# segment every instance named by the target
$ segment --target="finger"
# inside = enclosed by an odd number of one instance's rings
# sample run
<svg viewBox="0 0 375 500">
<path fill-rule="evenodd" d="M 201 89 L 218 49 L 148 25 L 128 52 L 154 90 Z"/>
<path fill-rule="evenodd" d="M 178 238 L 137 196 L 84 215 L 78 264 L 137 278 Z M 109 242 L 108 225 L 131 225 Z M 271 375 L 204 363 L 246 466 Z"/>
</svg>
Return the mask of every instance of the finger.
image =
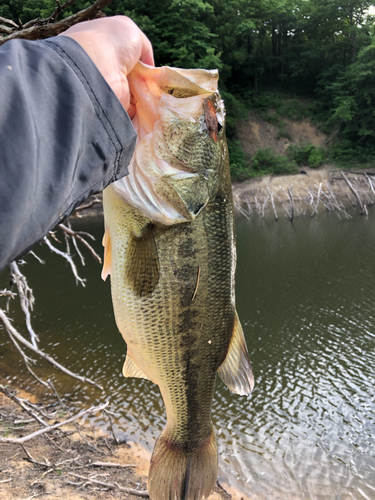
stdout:
<svg viewBox="0 0 375 500">
<path fill-rule="evenodd" d="M 142 48 L 140 57 L 140 61 L 141 61 L 146 64 L 151 66 L 155 66 L 153 52 L 152 44 L 151 43 L 143 32 L 142 31 L 141 37 L 142 35 Z"/>
<path fill-rule="evenodd" d="M 130 103 L 129 108 L 128 106 L 127 112 L 131 120 L 135 117 L 136 113 L 136 108 L 134 104 Z"/>
</svg>

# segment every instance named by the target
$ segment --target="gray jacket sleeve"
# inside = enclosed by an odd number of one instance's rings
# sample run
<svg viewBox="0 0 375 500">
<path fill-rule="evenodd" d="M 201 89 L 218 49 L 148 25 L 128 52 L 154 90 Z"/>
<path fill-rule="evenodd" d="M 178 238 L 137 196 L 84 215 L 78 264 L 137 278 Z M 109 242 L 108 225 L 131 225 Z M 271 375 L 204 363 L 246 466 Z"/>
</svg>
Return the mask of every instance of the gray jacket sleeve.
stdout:
<svg viewBox="0 0 375 500">
<path fill-rule="evenodd" d="M 0 270 L 17 257 L 25 253 L 53 227 L 65 218 L 82 202 L 91 195 L 102 190 L 111 182 L 127 174 L 127 168 L 135 147 L 136 134 L 127 113 L 90 58 L 77 42 L 67 37 L 60 36 L 41 41 L 12 40 L 0 47 Z"/>
</svg>

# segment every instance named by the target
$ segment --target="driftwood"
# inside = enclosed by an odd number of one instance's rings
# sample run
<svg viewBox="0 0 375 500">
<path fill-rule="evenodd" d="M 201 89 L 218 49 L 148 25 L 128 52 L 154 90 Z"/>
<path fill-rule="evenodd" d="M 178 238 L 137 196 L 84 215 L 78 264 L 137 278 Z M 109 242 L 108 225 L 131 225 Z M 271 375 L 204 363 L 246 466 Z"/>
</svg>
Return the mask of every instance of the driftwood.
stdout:
<svg viewBox="0 0 375 500">
<path fill-rule="evenodd" d="M 271 200 L 271 202 L 275 219 L 277 222 L 278 218 L 277 213 L 275 207 L 274 200 L 274 196 L 272 192 L 270 190 L 268 186 L 267 189 L 267 190 L 270 196 Z"/>
<path fill-rule="evenodd" d="M 360 208 L 360 214 L 366 214 L 367 210 L 366 211 L 366 206 L 362 201 L 357 191 L 347 177 L 343 171 L 341 174 L 347 185 L 354 195 Z"/>
<path fill-rule="evenodd" d="M 368 172 L 344 174 L 343 172 L 339 175 L 331 175 L 330 179 L 317 185 L 306 188 L 303 192 L 299 191 L 298 195 L 294 193 L 293 186 L 285 189 L 281 186 L 271 189 L 268 185 L 263 191 L 254 189 L 254 195 L 248 192 L 240 197 L 234 197 L 235 208 L 248 219 L 255 213 L 264 218 L 270 198 L 274 219 L 278 220 L 281 207 L 287 217 L 292 221 L 294 217 L 310 215 L 311 217 L 316 216 L 321 208 L 336 214 L 340 218 L 352 219 L 352 215 L 348 211 L 347 199 L 354 210 L 359 208 L 359 214 L 368 215 L 368 207 L 375 205 L 375 185 Z"/>
<path fill-rule="evenodd" d="M 17 38 L 32 40 L 42 39 L 55 36 L 61 33 L 70 27 L 80 22 L 95 18 L 101 10 L 112 2 L 112 0 L 97 0 L 91 5 L 85 9 L 64 19 L 56 20 L 59 14 L 65 9 L 71 6 L 75 0 L 67 0 L 64 4 L 60 4 L 59 0 L 56 0 L 56 8 L 52 14 L 47 18 L 36 18 L 22 25 L 21 21 L 19 25 L 10 19 L 0 18 L 0 22 L 5 23 L 0 25 L 0 33 L 5 33 L 0 39 L 0 45 L 9 40 Z"/>
</svg>

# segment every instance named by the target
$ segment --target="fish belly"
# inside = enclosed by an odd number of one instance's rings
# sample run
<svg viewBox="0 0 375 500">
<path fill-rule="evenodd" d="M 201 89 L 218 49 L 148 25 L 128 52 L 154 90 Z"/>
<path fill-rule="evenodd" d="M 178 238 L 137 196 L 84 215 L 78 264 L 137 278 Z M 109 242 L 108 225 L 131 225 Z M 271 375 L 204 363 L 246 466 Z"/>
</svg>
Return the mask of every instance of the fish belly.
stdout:
<svg viewBox="0 0 375 500">
<path fill-rule="evenodd" d="M 111 286 L 116 322 L 128 346 L 128 355 L 139 374 L 159 385 L 167 411 L 167 425 L 156 445 L 152 459 L 149 480 L 149 491 L 152 499 L 196 499 L 209 495 L 215 484 L 217 475 L 217 446 L 210 416 L 216 373 L 226 357 L 231 339 L 235 317 L 234 290 L 235 248 L 233 232 L 233 210 L 230 197 L 219 192 L 194 222 L 165 226 L 154 224 L 137 210 L 126 204 L 116 192 L 107 188 L 104 194 L 105 220 L 111 243 Z M 139 295 L 127 278 L 129 249 L 134 235 L 140 235 L 150 223 L 158 259 L 158 282 L 152 293 Z M 194 481 L 187 478 L 186 469 L 195 475 Z M 135 258 L 134 265 L 145 266 Z M 160 490 L 160 484 L 166 484 L 165 490 Z"/>
</svg>

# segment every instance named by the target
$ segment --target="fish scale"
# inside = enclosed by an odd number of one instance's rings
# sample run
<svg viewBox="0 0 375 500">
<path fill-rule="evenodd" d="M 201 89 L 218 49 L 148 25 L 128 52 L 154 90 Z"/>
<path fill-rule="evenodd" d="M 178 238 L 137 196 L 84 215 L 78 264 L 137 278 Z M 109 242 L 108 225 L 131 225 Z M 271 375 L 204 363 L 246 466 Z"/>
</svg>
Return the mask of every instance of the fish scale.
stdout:
<svg viewBox="0 0 375 500">
<path fill-rule="evenodd" d="M 152 500 L 200 500 L 214 489 L 217 476 L 217 443 L 211 419 L 211 408 L 217 372 L 232 391 L 247 395 L 253 387 L 253 379 L 242 329 L 235 309 L 234 280 L 236 258 L 232 196 L 224 122 L 219 131 L 217 114 L 223 105 L 213 88 L 212 74 L 207 72 L 210 92 L 194 84 L 190 89 L 186 71 L 168 68 L 168 96 L 157 96 L 161 103 L 165 99 L 165 109 L 160 105 L 160 116 L 155 117 L 154 136 L 140 137 L 133 168 L 142 168 L 144 154 L 144 174 L 153 174 L 147 181 L 150 189 L 155 185 L 155 195 L 151 193 L 147 210 L 142 211 L 140 198 L 131 206 L 126 200 L 129 192 L 132 196 L 136 191 L 112 185 L 103 192 L 106 233 L 104 238 L 105 252 L 103 275 L 111 273 L 111 287 L 116 323 L 127 344 L 128 350 L 123 372 L 125 376 L 146 377 L 159 386 L 166 407 L 167 423 L 154 448 L 148 480 L 148 490 Z M 153 214 L 159 199 L 172 206 L 178 219 L 175 223 L 161 223 L 159 219 L 168 220 Z M 137 70 L 142 77 L 138 85 L 150 78 L 163 80 L 159 69 L 149 69 L 139 66 Z M 142 96 L 133 85 L 136 106 L 142 107 Z M 205 83 L 203 70 L 196 70 L 200 84 Z M 169 165 L 163 172 L 161 160 Z M 179 73 L 174 84 L 173 77 L 174 72 Z M 171 92 L 178 84 L 183 87 Z M 163 204 L 163 214 L 169 212 Z M 173 170 L 177 165 L 180 169 L 177 173 Z"/>
</svg>

